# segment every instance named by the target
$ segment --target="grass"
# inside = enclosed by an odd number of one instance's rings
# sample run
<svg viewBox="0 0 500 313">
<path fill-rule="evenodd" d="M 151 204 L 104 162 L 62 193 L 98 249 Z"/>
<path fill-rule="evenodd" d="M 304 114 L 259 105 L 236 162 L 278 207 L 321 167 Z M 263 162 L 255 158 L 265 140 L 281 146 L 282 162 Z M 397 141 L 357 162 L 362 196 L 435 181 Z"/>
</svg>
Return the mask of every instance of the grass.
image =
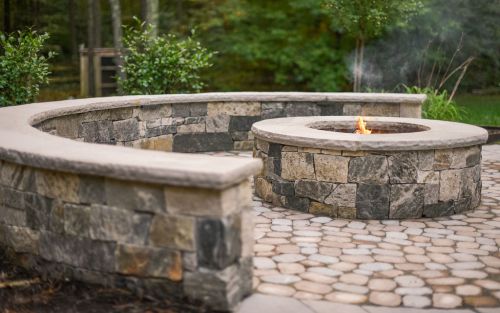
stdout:
<svg viewBox="0 0 500 313">
<path fill-rule="evenodd" d="M 470 124 L 482 126 L 500 126 L 500 94 L 494 95 L 483 95 L 465 94 L 456 97 L 455 99 L 457 103 L 465 112 L 459 121 Z"/>
</svg>

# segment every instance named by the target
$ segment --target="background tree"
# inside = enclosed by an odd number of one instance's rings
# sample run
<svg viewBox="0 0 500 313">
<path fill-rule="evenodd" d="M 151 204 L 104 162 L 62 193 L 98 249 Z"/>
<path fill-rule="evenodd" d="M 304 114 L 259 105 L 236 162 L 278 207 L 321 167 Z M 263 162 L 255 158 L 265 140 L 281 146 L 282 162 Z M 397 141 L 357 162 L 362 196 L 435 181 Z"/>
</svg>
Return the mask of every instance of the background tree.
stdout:
<svg viewBox="0 0 500 313">
<path fill-rule="evenodd" d="M 158 30 L 159 8 L 159 0 L 141 0 L 141 18 L 145 23 L 145 25 L 151 25 L 151 31 L 150 29 L 151 36 L 156 37 L 158 34 Z"/>
<path fill-rule="evenodd" d="M 363 72 L 363 66 L 364 50 L 366 41 L 380 35 L 390 26 L 403 24 L 422 7 L 421 1 L 417 0 L 326 0 L 325 5 L 332 15 L 334 22 L 340 29 L 356 39 L 356 44 L 353 71 L 353 80 L 354 78 L 353 90 L 357 92 L 361 91 L 361 87 Z"/>
<path fill-rule="evenodd" d="M 123 53 L 122 34 L 122 27 L 121 8 L 119 0 L 109 0 L 110 5 L 111 9 L 112 20 L 113 38 L 113 43 L 115 50 L 119 52 L 120 54 Z M 118 72 L 118 76 L 123 80 L 125 78 L 124 74 L 122 70 L 123 62 L 122 64 L 122 59 L 120 56 L 115 59 L 116 64 L 119 68 Z"/>
</svg>

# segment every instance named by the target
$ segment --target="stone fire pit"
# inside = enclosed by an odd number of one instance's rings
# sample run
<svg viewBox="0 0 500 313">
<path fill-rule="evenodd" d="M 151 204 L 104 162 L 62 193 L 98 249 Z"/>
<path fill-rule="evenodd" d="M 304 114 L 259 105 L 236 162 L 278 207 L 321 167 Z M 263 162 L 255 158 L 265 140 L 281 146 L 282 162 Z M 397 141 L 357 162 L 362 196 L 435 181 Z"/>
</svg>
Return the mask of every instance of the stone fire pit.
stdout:
<svg viewBox="0 0 500 313">
<path fill-rule="evenodd" d="M 373 131 L 371 135 L 353 134 L 356 117 L 347 116 L 325 117 L 297 117 L 273 119 L 255 123 L 252 128 L 255 136 L 254 156 L 264 159 L 264 171 L 255 177 L 256 193 L 266 201 L 282 206 L 306 212 L 344 218 L 373 219 L 395 219 L 446 216 L 474 209 L 480 204 L 481 190 L 480 165 L 482 144 L 487 141 L 487 131 L 481 128 L 461 123 L 394 117 L 371 117 L 367 119 L 367 127 Z"/>
</svg>

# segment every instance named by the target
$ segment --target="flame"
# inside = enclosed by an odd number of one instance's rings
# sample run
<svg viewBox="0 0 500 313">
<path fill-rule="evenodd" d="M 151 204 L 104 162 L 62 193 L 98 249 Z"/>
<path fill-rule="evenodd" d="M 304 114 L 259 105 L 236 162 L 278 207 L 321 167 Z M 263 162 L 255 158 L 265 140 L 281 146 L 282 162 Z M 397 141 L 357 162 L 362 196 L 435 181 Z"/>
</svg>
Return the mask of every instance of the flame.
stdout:
<svg viewBox="0 0 500 313">
<path fill-rule="evenodd" d="M 361 116 L 358 116 L 357 119 L 355 134 L 371 134 L 372 131 L 368 129 L 366 129 L 366 123 Z"/>
</svg>

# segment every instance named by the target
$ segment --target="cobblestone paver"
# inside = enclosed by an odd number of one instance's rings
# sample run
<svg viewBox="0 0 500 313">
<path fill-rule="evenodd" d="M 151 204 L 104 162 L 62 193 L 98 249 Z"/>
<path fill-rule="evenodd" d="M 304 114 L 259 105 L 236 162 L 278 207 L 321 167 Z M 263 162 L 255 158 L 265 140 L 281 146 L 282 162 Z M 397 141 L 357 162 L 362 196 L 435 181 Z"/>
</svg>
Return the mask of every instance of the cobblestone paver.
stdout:
<svg viewBox="0 0 500 313">
<path fill-rule="evenodd" d="M 449 309 L 465 307 L 500 307 L 500 145 L 483 147 L 482 176 L 483 181 L 482 204 L 473 212 L 441 218 L 405 220 L 361 221 L 321 217 L 273 206 L 254 196 L 255 230 L 254 288 L 257 293 L 291 297 L 303 302 L 321 300 L 339 303 L 391 307 L 434 308 Z"/>
</svg>

